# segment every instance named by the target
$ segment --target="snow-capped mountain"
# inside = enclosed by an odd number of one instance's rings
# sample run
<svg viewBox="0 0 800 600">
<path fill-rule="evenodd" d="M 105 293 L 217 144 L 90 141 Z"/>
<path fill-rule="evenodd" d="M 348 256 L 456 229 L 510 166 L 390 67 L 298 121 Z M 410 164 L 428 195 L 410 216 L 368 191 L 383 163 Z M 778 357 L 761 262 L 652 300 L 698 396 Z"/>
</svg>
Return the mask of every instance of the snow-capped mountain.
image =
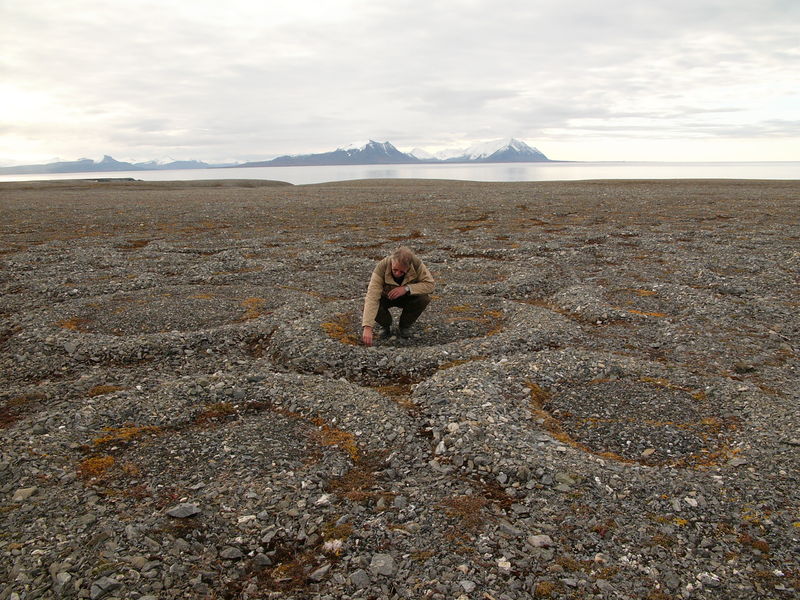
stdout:
<svg viewBox="0 0 800 600">
<path fill-rule="evenodd" d="M 258 166 L 311 166 L 334 165 L 383 164 L 399 164 L 420 162 L 415 157 L 400 151 L 389 142 L 378 142 L 371 140 L 365 143 L 358 143 L 338 148 L 331 152 L 302 155 L 284 155 L 268 161 L 249 162 L 239 166 L 245 167 Z"/>
<path fill-rule="evenodd" d="M 522 141 L 512 138 L 508 138 L 475 144 L 466 149 L 448 149 L 432 153 L 419 148 L 414 149 L 411 154 L 424 161 L 465 162 L 537 162 L 550 160 L 542 152 Z"/>
<path fill-rule="evenodd" d="M 401 152 L 389 142 L 378 142 L 371 140 L 367 142 L 358 142 L 337 148 L 335 151 L 316 154 L 280 156 L 269 161 L 250 162 L 239 166 L 301 166 L 363 164 L 390 164 L 454 162 L 537 162 L 549 160 L 543 153 L 514 138 L 477 144 L 465 150 L 447 151 L 434 155 L 420 148 L 416 148 L 408 153 Z"/>
<path fill-rule="evenodd" d="M 451 156 L 445 159 L 449 162 L 531 162 L 548 161 L 547 157 L 537 149 L 528 145 L 522 141 L 512 138 L 476 144 L 468 148 L 460 155 Z"/>
<path fill-rule="evenodd" d="M 98 172 L 227 167 L 309 166 L 342 165 L 397 164 L 495 162 L 544 162 L 549 160 L 543 153 L 521 141 L 512 138 L 473 145 L 465 150 L 448 150 L 432 154 L 420 148 L 416 148 L 408 153 L 402 152 L 389 142 L 377 142 L 372 140 L 347 145 L 330 152 L 300 155 L 283 155 L 271 160 L 233 164 L 216 165 L 194 160 L 181 161 L 169 158 L 144 162 L 128 162 L 118 161 L 107 155 L 100 160 L 84 158 L 76 161 L 62 161 L 45 164 L 12 166 L 0 168 L 0 174 L 29 174 Z"/>
</svg>

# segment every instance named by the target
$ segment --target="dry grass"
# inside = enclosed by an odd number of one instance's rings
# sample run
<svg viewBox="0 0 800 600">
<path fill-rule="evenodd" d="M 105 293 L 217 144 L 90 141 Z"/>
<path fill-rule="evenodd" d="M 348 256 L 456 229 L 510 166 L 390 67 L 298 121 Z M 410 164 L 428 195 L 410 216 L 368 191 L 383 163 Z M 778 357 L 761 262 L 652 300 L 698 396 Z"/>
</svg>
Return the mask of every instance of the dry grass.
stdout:
<svg viewBox="0 0 800 600">
<path fill-rule="evenodd" d="M 86 394 L 87 397 L 95 397 L 112 393 L 124 390 L 125 388 L 119 386 L 113 385 L 97 385 L 88 390 Z"/>
<path fill-rule="evenodd" d="M 123 244 L 117 245 L 116 248 L 125 251 L 129 251 L 139 249 L 144 247 L 148 245 L 152 240 L 148 239 L 133 239 L 127 241 Z"/>
<path fill-rule="evenodd" d="M 359 466 L 349 470 L 348 472 L 341 476 L 332 478 L 327 484 L 326 489 L 342 497 L 356 501 L 360 501 L 375 495 L 372 490 L 376 483 L 373 471 L 371 469 Z"/>
<path fill-rule="evenodd" d="M 473 532 L 483 527 L 486 521 L 486 516 L 483 512 L 484 507 L 489 503 L 485 497 L 476 495 L 463 495 L 461 496 L 456 496 L 443 500 L 440 505 L 448 516 L 457 520 L 457 524 L 450 533 L 451 538 L 458 532 L 466 531 Z"/>
<path fill-rule="evenodd" d="M 534 592 L 534 598 L 547 598 L 551 597 L 553 593 L 557 590 L 557 586 L 554 582 L 548 581 L 540 581 L 535 585 Z"/>
<path fill-rule="evenodd" d="M 412 384 L 404 383 L 406 384 L 390 384 L 375 387 L 375 390 L 395 402 L 408 412 L 413 413 L 418 412 L 418 406 L 411 401 Z"/>
<path fill-rule="evenodd" d="M 207 406 L 194 417 L 193 421 L 195 425 L 201 426 L 210 424 L 212 422 L 218 421 L 237 413 L 235 406 L 229 402 L 218 402 Z"/>
</svg>

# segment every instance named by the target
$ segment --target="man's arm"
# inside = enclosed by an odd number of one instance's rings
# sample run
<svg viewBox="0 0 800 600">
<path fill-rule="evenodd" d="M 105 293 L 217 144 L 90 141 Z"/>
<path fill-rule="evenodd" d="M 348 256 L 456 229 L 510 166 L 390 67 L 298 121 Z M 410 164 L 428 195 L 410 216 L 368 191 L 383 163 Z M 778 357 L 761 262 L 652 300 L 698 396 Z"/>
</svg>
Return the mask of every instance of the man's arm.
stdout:
<svg viewBox="0 0 800 600">
<path fill-rule="evenodd" d="M 408 284 L 410 294 L 422 295 L 423 294 L 431 294 L 433 291 L 435 286 L 435 282 L 430 272 L 422 261 L 420 261 L 418 269 L 415 265 L 417 272 L 417 276 L 414 281 Z"/>
<path fill-rule="evenodd" d="M 381 296 L 383 289 L 383 282 L 385 270 L 384 259 L 378 263 L 372 272 L 365 297 L 362 319 L 362 327 L 373 327 L 378 310 Z"/>
</svg>

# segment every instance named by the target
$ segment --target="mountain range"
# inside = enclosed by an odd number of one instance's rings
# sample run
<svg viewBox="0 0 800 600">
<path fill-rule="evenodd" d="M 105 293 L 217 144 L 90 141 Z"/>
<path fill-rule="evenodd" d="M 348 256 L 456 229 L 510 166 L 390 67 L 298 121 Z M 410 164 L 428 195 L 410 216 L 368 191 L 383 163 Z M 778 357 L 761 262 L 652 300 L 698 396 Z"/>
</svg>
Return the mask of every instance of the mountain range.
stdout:
<svg viewBox="0 0 800 600">
<path fill-rule="evenodd" d="M 67 173 L 94 172 L 134 171 L 181 169 L 211 168 L 215 166 L 199 161 L 175 161 L 167 162 L 151 161 L 136 163 L 118 161 L 107 155 L 100 161 L 84 158 L 74 161 L 63 161 L 44 164 L 15 166 L 9 167 L 0 167 L 0 174 L 44 174 Z"/>
<path fill-rule="evenodd" d="M 550 160 L 543 153 L 521 141 L 512 138 L 479 144 L 463 150 L 448 150 L 434 155 L 417 148 L 409 153 L 402 152 L 389 142 L 370 141 L 339 148 L 331 152 L 297 155 L 284 155 L 270 160 L 221 165 L 210 164 L 200 161 L 151 161 L 134 163 L 118 161 L 107 154 L 100 162 L 85 158 L 75 161 L 66 161 L 35 165 L 25 165 L 0 168 L 0 174 L 30 174 L 163 170 L 210 168 L 292 166 L 356 165 L 385 164 L 466 163 L 545 162 Z"/>
</svg>

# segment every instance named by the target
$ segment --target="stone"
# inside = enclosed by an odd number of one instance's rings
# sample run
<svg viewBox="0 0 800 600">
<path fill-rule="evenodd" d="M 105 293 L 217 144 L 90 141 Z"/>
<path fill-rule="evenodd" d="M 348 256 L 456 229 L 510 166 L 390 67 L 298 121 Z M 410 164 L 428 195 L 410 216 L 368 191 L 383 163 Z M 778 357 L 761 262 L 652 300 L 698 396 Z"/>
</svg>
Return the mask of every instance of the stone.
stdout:
<svg viewBox="0 0 800 600">
<path fill-rule="evenodd" d="M 358 569 L 349 575 L 350 583 L 357 589 L 363 589 L 367 588 L 371 585 L 371 581 L 370 577 L 368 573 L 362 569 Z"/>
<path fill-rule="evenodd" d="M 262 553 L 257 553 L 253 558 L 254 563 L 258 568 L 262 568 L 270 566 L 273 564 L 271 559 L 266 555 Z"/>
<path fill-rule="evenodd" d="M 527 541 L 532 547 L 537 548 L 549 547 L 553 545 L 553 541 L 550 536 L 546 535 L 532 535 L 527 538 Z"/>
<path fill-rule="evenodd" d="M 604 579 L 599 579 L 595 584 L 598 589 L 603 592 L 607 594 L 613 594 L 617 592 L 614 587 L 611 583 Z"/>
<path fill-rule="evenodd" d="M 386 554 L 374 554 L 370 564 L 370 569 L 373 574 L 389 576 L 394 573 L 395 566 L 393 556 Z"/>
<path fill-rule="evenodd" d="M 220 557 L 227 560 L 237 560 L 241 559 L 244 555 L 240 549 L 233 547 L 228 546 L 224 548 L 220 553 Z"/>
<path fill-rule="evenodd" d="M 470 594 L 476 589 L 476 585 L 473 581 L 469 580 L 461 580 L 459 583 L 465 593 Z"/>
<path fill-rule="evenodd" d="M 575 480 L 568 474 L 563 472 L 557 472 L 554 478 L 556 482 L 569 486 L 575 485 Z"/>
<path fill-rule="evenodd" d="M 12 498 L 12 503 L 20 503 L 24 502 L 37 493 L 39 487 L 35 487 L 21 488 L 15 491 Z"/>
<path fill-rule="evenodd" d="M 499 530 L 504 534 L 514 537 L 519 537 L 523 535 L 523 531 L 507 521 L 503 520 L 499 524 Z"/>
<path fill-rule="evenodd" d="M 186 518 L 194 516 L 201 512 L 200 508 L 196 504 L 186 503 L 181 503 L 169 509 L 166 514 L 171 517 L 176 518 Z"/>
<path fill-rule="evenodd" d="M 716 588 L 721 586 L 721 582 L 719 577 L 715 574 L 708 572 L 700 572 L 696 577 L 697 581 L 708 587 Z"/>
<path fill-rule="evenodd" d="M 116 580 L 106 577 L 102 577 L 91 584 L 90 595 L 91 600 L 98 600 L 113 591 L 121 587 L 121 584 Z"/>
<path fill-rule="evenodd" d="M 323 580 L 329 571 L 331 567 L 331 563 L 325 563 L 320 567 L 315 570 L 309 575 L 309 579 L 314 582 L 319 582 Z"/>
</svg>

